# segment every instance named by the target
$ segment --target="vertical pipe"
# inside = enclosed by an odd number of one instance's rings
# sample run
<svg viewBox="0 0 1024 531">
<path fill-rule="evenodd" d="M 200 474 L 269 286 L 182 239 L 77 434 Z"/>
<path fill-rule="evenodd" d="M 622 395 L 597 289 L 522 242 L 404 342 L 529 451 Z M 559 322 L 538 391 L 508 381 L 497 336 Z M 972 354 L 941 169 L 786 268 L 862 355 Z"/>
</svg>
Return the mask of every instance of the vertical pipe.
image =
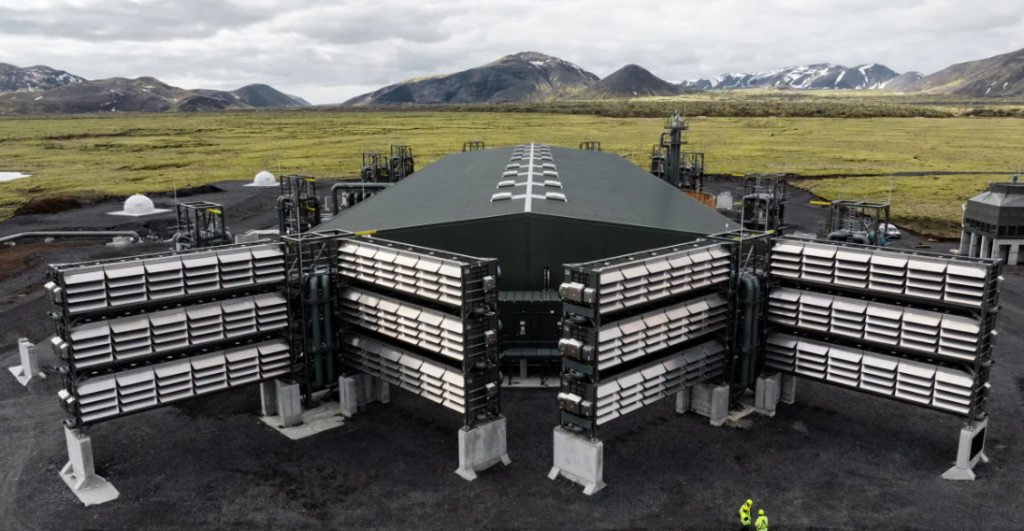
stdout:
<svg viewBox="0 0 1024 531">
<path fill-rule="evenodd" d="M 314 359 L 315 388 L 320 390 L 323 386 L 323 360 L 321 355 L 320 318 L 320 309 L 319 290 L 320 280 L 319 276 L 314 276 L 309 279 L 311 313 L 312 341 L 312 351 L 306 355 L 312 355 Z"/>
<path fill-rule="evenodd" d="M 321 277 L 321 283 L 323 291 L 322 305 L 323 323 L 323 334 L 325 347 L 323 351 L 327 361 L 327 381 L 333 383 L 336 379 L 333 339 L 332 312 L 332 303 L 330 285 L 330 278 L 327 274 Z"/>
</svg>

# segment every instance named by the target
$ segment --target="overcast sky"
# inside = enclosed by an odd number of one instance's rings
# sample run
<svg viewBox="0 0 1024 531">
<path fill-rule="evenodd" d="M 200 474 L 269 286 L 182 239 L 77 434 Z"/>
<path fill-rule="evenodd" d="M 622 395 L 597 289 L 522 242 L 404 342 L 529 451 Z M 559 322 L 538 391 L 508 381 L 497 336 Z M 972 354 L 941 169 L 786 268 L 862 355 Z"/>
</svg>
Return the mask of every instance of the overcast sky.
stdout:
<svg viewBox="0 0 1024 531">
<path fill-rule="evenodd" d="M 677 80 L 819 62 L 845 64 L 882 63 L 899 72 L 914 70 L 931 73 L 954 63 L 983 58 L 1024 48 L 1024 0 L 488 0 L 484 1 L 378 0 L 0 0 L 0 61 L 22 66 L 43 64 L 89 78 L 153 76 L 182 88 L 232 89 L 251 83 L 265 83 L 317 103 L 334 103 L 405 78 L 458 71 L 521 51 L 538 51 L 570 61 L 602 77 L 631 62 L 643 65 L 664 79 Z"/>
</svg>

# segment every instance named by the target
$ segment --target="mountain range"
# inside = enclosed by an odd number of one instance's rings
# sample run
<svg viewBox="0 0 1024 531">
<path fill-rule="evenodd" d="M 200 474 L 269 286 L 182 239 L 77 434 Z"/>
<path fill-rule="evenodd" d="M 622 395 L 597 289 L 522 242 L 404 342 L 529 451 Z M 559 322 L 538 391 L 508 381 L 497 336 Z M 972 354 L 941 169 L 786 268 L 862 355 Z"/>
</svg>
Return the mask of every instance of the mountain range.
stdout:
<svg viewBox="0 0 1024 531">
<path fill-rule="evenodd" d="M 769 87 L 811 90 L 838 89 L 870 90 L 886 88 L 887 84 L 901 75 L 884 65 L 876 64 L 860 65 L 852 68 L 828 63 L 801 66 L 792 66 L 766 72 L 726 74 L 712 78 L 691 80 L 681 83 L 685 86 L 703 90 L 727 90 Z"/>
<path fill-rule="evenodd" d="M 559 99 L 575 95 L 598 81 L 598 77 L 574 64 L 554 57 L 534 52 L 522 52 L 501 58 L 491 63 L 452 74 L 410 79 L 349 99 L 342 105 L 355 106 L 397 104 L 440 104 L 529 102 Z"/>
<path fill-rule="evenodd" d="M 1016 51 L 981 60 L 957 64 L 925 77 L 908 87 L 907 91 L 941 94 L 954 94 L 973 97 L 996 96 L 1024 96 L 1024 49 Z"/>
<path fill-rule="evenodd" d="M 22 67 L 0 63 L 0 112 L 10 112 L 22 114 L 53 113 L 73 114 L 103 112 L 157 112 L 170 111 L 193 112 L 233 109 L 310 106 L 304 99 L 285 94 L 267 85 L 260 84 L 248 85 L 233 91 L 224 91 L 200 89 L 188 90 L 171 86 L 151 77 L 87 80 L 79 76 L 44 66 Z"/>
<path fill-rule="evenodd" d="M 602 79 L 571 62 L 537 52 L 523 52 L 506 56 L 491 63 L 455 73 L 408 79 L 350 99 L 341 105 L 366 106 L 414 104 L 480 104 L 607 99 L 626 99 L 655 96 L 668 97 L 700 91 L 770 88 L 785 90 L 884 90 L 907 93 L 955 94 L 969 97 L 1024 96 L 1024 49 L 986 59 L 958 64 L 927 76 L 918 72 L 898 73 L 881 64 L 869 64 L 851 67 L 826 63 L 789 67 L 763 72 L 730 74 L 675 83 L 660 78 L 639 65 L 629 64 Z M 165 111 L 197 112 L 236 109 L 308 106 L 309 102 L 262 84 L 249 85 L 232 91 L 202 89 L 188 90 L 174 87 L 150 77 L 91 80 L 45 66 L 18 67 L 0 62 L 0 113 L 24 113 L 160 112 Z"/>
</svg>

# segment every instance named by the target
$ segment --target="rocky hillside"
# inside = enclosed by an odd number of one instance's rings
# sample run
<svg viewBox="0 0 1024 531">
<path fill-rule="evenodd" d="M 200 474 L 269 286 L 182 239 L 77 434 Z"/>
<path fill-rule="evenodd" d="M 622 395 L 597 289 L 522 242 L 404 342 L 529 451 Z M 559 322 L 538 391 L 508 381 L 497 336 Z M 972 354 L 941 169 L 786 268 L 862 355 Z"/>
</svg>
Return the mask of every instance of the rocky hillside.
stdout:
<svg viewBox="0 0 1024 531">
<path fill-rule="evenodd" d="M 143 77 L 135 79 L 116 78 L 88 81 L 56 88 L 42 92 L 19 92 L 0 95 L 0 110 L 5 112 L 24 113 L 51 113 L 70 114 L 104 112 L 157 112 L 170 110 L 178 104 L 196 95 L 190 91 L 170 86 L 152 77 Z"/>
<path fill-rule="evenodd" d="M 83 83 L 85 79 L 61 70 L 56 70 L 46 66 L 34 66 L 23 68 L 0 62 L 0 92 L 31 91 L 42 91 L 64 86 Z"/>
<path fill-rule="evenodd" d="M 310 104 L 304 100 L 283 93 L 267 85 L 261 84 L 254 84 L 245 86 L 233 91 L 222 91 L 203 89 L 196 89 L 191 92 L 214 99 L 221 100 L 228 104 L 240 103 L 244 106 L 260 108 L 308 106 Z"/>
<path fill-rule="evenodd" d="M 909 87 L 920 80 L 925 77 L 922 73 L 914 71 L 901 74 L 884 85 L 884 89 L 896 92 L 906 92 Z"/>
<path fill-rule="evenodd" d="M 907 88 L 907 92 L 924 92 L 940 94 L 954 94 L 973 97 L 992 96 L 1017 96 L 1024 95 L 1024 49 L 986 59 L 953 65 L 943 70 L 925 77 Z"/>
<path fill-rule="evenodd" d="M 31 114 L 68 114 L 110 112 L 161 112 L 166 111 L 199 112 L 232 109 L 306 106 L 308 102 L 298 97 L 287 95 L 269 86 L 260 84 L 249 85 L 233 91 L 199 90 L 187 90 L 171 86 L 151 77 L 90 80 L 44 66 L 22 68 L 0 63 L 0 113 Z"/>
<path fill-rule="evenodd" d="M 810 65 L 789 67 L 767 72 L 726 74 L 712 78 L 691 80 L 683 82 L 683 86 L 704 90 L 721 90 L 772 87 L 808 90 L 843 89 L 868 90 L 885 88 L 886 84 L 900 75 L 883 65 L 871 64 L 850 68 L 840 65 L 824 63 Z"/>
<path fill-rule="evenodd" d="M 665 81 L 639 65 L 631 64 L 620 69 L 594 84 L 579 95 L 580 99 L 614 99 L 657 96 L 674 96 L 689 92 L 695 92 L 695 90 Z"/>
<path fill-rule="evenodd" d="M 598 77 L 569 62 L 536 52 L 524 52 L 507 56 L 489 64 L 452 74 L 406 80 L 348 100 L 343 105 L 358 106 L 414 103 L 419 104 L 500 103 L 542 101 L 562 98 L 578 94 L 598 81 Z"/>
</svg>

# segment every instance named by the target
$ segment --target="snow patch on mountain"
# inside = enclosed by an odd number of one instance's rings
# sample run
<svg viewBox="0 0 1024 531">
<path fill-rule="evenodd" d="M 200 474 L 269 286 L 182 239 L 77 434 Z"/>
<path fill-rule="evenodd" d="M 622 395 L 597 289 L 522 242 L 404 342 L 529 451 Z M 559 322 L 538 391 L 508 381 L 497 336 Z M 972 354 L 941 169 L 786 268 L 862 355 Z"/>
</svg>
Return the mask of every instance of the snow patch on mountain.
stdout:
<svg viewBox="0 0 1024 531">
<path fill-rule="evenodd" d="M 788 88 L 802 90 L 827 90 L 840 89 L 871 90 L 883 88 L 887 82 L 900 75 L 883 65 L 871 63 L 851 68 L 840 65 L 823 63 L 808 65 L 792 66 L 765 72 L 749 73 L 734 73 L 708 78 L 683 81 L 682 86 L 705 90 L 720 90 L 771 87 Z"/>
</svg>

